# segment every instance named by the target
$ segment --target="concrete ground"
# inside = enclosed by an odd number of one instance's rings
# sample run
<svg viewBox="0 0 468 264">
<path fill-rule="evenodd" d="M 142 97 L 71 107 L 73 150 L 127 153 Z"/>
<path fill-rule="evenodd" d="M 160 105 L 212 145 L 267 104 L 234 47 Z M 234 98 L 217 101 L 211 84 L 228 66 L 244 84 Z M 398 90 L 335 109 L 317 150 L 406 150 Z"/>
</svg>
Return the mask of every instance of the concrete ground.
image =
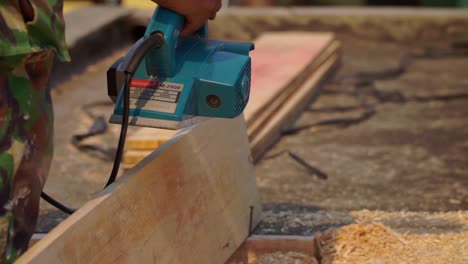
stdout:
<svg viewBox="0 0 468 264">
<path fill-rule="evenodd" d="M 376 81 L 374 90 L 364 86 L 361 96 L 374 105 L 376 113 L 369 119 L 345 128 L 337 126 L 316 126 L 294 135 L 284 136 L 257 165 L 257 180 L 265 206 L 266 222 L 255 232 L 269 234 L 308 234 L 323 230 L 331 226 L 347 224 L 354 218 L 348 212 L 363 209 L 393 211 L 447 211 L 468 210 L 468 77 L 467 73 L 468 57 L 444 57 L 434 59 L 422 58 L 412 60 L 405 72 L 396 78 Z M 55 160 L 45 190 L 58 199 L 74 207 L 78 206 L 100 191 L 110 172 L 112 163 L 79 151 L 70 144 L 71 135 L 86 132 L 92 121 L 83 113 L 83 104 L 107 101 L 105 72 L 110 64 L 126 50 L 117 49 L 104 58 L 68 80 L 56 84 L 53 96 L 56 114 Z M 364 71 L 376 71 L 395 67 L 408 48 L 396 42 L 367 39 L 351 34 L 339 34 L 344 48 L 342 68 L 335 74 L 335 79 Z M 324 120 L 358 117 L 363 113 L 362 109 L 343 110 L 342 107 L 354 107 L 359 105 L 357 98 L 345 92 L 331 93 L 339 89 L 350 90 L 350 85 L 340 86 L 332 85 L 330 80 L 319 96 L 301 116 L 295 125 L 298 126 Z M 67 216 L 42 203 L 38 232 L 46 232 Z M 111 151 L 116 146 L 118 127 L 114 126 L 105 134 L 89 141 Z M 287 151 L 292 152 L 329 177 L 326 181 L 308 172 L 288 155 Z M 311 213 L 322 217 L 313 224 L 299 228 L 285 220 L 292 216 L 303 217 Z M 100 107 L 92 110 L 97 114 L 109 115 L 112 107 Z M 377 100 L 375 89 L 383 93 L 398 96 Z"/>
<path fill-rule="evenodd" d="M 401 77 L 375 82 L 375 88 L 381 91 L 407 97 L 417 97 L 419 101 L 400 102 L 396 100 L 378 103 L 370 91 L 362 96 L 376 106 L 376 114 L 369 119 L 345 128 L 334 126 L 319 126 L 292 136 L 285 136 L 266 156 L 286 150 L 299 155 L 328 176 L 327 181 L 310 174 L 286 154 L 261 161 L 257 166 L 258 181 L 265 202 L 275 202 L 311 205 L 334 210 L 356 210 L 364 208 L 374 210 L 450 211 L 468 209 L 468 133 L 468 57 L 446 57 L 438 59 L 414 59 Z M 343 39 L 344 53 L 343 66 L 336 78 L 362 71 L 375 71 L 396 67 L 406 47 L 394 44 L 349 38 Z M 310 105 L 310 110 L 360 106 L 355 95 L 326 93 L 334 87 L 325 85 L 324 90 L 317 100 Z M 294 126 L 331 119 L 357 117 L 365 110 L 337 111 L 332 112 L 306 111 Z"/>
</svg>

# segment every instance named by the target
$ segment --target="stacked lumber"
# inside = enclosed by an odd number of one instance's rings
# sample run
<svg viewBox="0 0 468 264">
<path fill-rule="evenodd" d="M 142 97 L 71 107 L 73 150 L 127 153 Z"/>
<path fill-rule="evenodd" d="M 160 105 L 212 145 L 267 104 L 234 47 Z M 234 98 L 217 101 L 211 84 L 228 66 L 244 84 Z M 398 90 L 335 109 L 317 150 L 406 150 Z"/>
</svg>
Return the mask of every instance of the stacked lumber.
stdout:
<svg viewBox="0 0 468 264">
<path fill-rule="evenodd" d="M 333 33 L 284 32 L 264 33 L 255 42 L 255 51 L 251 53 L 252 61 L 252 74 L 251 93 L 249 103 L 244 112 L 253 159 L 257 160 L 280 136 L 282 129 L 293 121 L 316 93 L 321 83 L 338 63 L 340 56 L 340 45 Z M 127 139 L 127 151 L 124 155 L 124 168 L 132 167 L 147 156 L 163 142 L 170 139 L 177 132 L 158 129 L 142 128 Z"/>
<path fill-rule="evenodd" d="M 261 36 L 256 42 L 256 51 L 252 53 L 252 78 L 251 99 L 244 113 L 248 129 L 249 139 L 253 157 L 256 161 L 272 143 L 279 138 L 283 128 L 293 122 L 317 91 L 321 83 L 333 69 L 339 60 L 340 45 L 332 33 L 315 33 L 286 32 L 282 33 L 269 33 Z"/>
</svg>

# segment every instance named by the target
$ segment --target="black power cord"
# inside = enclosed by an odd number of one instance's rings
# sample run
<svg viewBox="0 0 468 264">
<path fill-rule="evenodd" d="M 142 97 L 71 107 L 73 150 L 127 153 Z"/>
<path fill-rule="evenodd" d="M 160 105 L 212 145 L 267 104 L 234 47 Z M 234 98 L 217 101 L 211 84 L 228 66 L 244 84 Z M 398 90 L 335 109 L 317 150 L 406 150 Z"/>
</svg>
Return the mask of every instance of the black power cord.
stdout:
<svg viewBox="0 0 468 264">
<path fill-rule="evenodd" d="M 160 32 L 156 32 L 144 39 L 144 37 L 134 44 L 128 53 L 121 65 L 126 76 L 124 85 L 123 109 L 121 129 L 117 149 L 111 174 L 104 188 L 105 188 L 115 182 L 119 170 L 125 144 L 128 126 L 128 122 L 130 109 L 130 84 L 136 70 L 147 53 L 152 49 L 162 47 L 164 43 L 164 35 Z M 68 214 L 72 214 L 77 210 L 68 207 L 59 202 L 48 195 L 43 191 L 40 196 L 46 201 L 58 209 Z"/>
<path fill-rule="evenodd" d="M 126 75 L 124 87 L 123 108 L 122 122 L 118 145 L 115 156 L 112 171 L 106 184 L 105 188 L 112 184 L 116 180 L 120 165 L 123 154 L 124 147 L 126 139 L 128 124 L 129 113 L 130 89 L 129 90 L 131 80 L 133 76 L 133 73 L 129 73 L 125 72 Z"/>
<path fill-rule="evenodd" d="M 49 196 L 48 194 L 43 191 L 41 194 L 41 198 L 43 199 L 50 204 L 60 210 L 68 214 L 73 214 L 76 210 L 77 209 L 73 209 L 66 206 Z"/>
</svg>

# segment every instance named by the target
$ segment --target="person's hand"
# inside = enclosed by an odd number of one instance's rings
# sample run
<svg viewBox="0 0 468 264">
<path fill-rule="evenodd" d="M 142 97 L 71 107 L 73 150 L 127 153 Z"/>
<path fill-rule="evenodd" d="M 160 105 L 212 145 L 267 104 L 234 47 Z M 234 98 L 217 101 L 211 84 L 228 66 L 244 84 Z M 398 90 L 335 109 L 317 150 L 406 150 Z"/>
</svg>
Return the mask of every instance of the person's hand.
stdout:
<svg viewBox="0 0 468 264">
<path fill-rule="evenodd" d="M 183 29 L 180 36 L 186 36 L 190 35 L 199 29 L 208 19 L 213 20 L 220 9 L 222 4 L 220 0 L 152 0 L 159 5 L 166 8 L 178 13 L 185 17 L 185 24 Z"/>
</svg>

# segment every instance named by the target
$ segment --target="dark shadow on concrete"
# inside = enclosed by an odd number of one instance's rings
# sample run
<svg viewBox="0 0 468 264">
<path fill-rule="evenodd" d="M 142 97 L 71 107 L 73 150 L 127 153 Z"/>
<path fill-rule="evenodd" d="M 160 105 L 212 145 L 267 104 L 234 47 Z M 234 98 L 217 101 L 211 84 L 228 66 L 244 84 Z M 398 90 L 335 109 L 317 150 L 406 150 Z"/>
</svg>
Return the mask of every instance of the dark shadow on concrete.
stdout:
<svg viewBox="0 0 468 264">
<path fill-rule="evenodd" d="M 38 221 L 38 223 L 36 227 L 36 233 L 47 233 L 49 232 L 58 225 L 69 216 L 69 215 L 60 211 L 53 210 L 45 212 L 41 212 L 40 221 Z"/>
<path fill-rule="evenodd" d="M 344 212 L 330 211 L 314 206 L 306 206 L 294 204 L 282 203 L 268 203 L 263 205 L 263 219 L 259 226 L 255 229 L 254 234 L 257 235 L 292 235 L 309 236 L 326 230 L 330 228 L 335 228 L 353 223 L 354 219 L 352 216 Z"/>
</svg>

